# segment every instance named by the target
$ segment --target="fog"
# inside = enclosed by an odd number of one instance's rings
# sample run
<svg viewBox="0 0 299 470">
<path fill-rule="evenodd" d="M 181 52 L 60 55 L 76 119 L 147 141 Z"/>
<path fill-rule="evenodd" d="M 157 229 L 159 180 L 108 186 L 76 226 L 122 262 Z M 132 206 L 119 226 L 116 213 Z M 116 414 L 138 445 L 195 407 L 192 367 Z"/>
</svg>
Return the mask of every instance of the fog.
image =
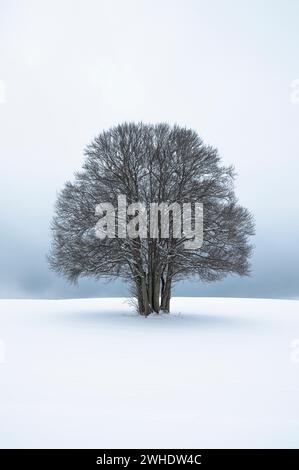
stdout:
<svg viewBox="0 0 299 470">
<path fill-rule="evenodd" d="M 255 252 L 252 261 L 252 272 L 249 278 L 230 277 L 223 281 L 208 285 L 193 281 L 187 281 L 176 286 L 176 295 L 196 295 L 299 298 L 299 253 L 298 249 L 299 221 L 298 181 L 299 167 L 299 92 L 297 97 L 295 80 L 299 78 L 298 52 L 299 36 L 299 4 L 296 0 L 264 1 L 143 0 L 135 1 L 30 1 L 0 0 L 0 147 L 1 169 L 0 204 L 1 217 L 0 274 L 0 297 L 46 298 L 127 295 L 126 287 L 119 281 L 108 284 L 87 279 L 72 287 L 49 271 L 46 259 L 50 236 L 49 228 L 57 192 L 82 164 L 84 148 L 97 133 L 123 121 L 165 122 L 175 123 L 195 129 L 205 142 L 218 148 L 225 164 L 234 164 L 237 173 L 236 190 L 240 203 L 250 209 L 256 220 Z"/>
</svg>

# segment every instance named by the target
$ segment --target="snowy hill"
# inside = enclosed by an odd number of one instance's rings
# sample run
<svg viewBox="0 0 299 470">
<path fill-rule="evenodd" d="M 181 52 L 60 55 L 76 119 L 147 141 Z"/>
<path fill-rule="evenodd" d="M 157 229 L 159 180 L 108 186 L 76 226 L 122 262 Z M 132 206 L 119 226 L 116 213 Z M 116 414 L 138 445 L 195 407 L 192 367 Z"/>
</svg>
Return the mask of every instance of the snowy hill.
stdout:
<svg viewBox="0 0 299 470">
<path fill-rule="evenodd" d="M 66 447 L 115 448 L 130 447 L 151 448 L 268 447 L 299 447 L 299 300 L 281 300 L 206 298 L 174 298 L 172 302 L 173 314 L 144 318 L 138 317 L 124 299 L 42 300 L 0 300 L 0 447 Z"/>
</svg>

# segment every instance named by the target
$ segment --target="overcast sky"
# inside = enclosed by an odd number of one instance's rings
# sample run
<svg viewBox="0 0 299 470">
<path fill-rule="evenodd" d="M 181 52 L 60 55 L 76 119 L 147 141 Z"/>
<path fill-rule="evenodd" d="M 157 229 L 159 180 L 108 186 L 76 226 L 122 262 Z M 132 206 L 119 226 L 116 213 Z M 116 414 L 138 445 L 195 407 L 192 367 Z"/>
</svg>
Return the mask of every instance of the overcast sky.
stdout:
<svg viewBox="0 0 299 470">
<path fill-rule="evenodd" d="M 0 0 L 0 147 L 1 169 L 0 202 L 1 217 L 0 272 L 0 297 L 59 297 L 125 295 L 127 290 L 119 283 L 107 285 L 86 280 L 76 289 L 49 271 L 45 258 L 49 245 L 49 225 L 57 192 L 82 164 L 84 147 L 99 132 L 122 121 L 168 122 L 194 128 L 206 142 L 218 148 L 225 164 L 234 164 L 238 175 L 236 189 L 241 204 L 249 208 L 255 216 L 257 230 L 251 278 L 231 278 L 209 285 L 191 282 L 176 287 L 178 295 L 208 295 L 262 297 L 299 297 L 299 183 L 299 97 L 294 80 L 299 79 L 299 2 L 295 0 L 217 0 L 135 0 L 60 1 Z"/>
</svg>

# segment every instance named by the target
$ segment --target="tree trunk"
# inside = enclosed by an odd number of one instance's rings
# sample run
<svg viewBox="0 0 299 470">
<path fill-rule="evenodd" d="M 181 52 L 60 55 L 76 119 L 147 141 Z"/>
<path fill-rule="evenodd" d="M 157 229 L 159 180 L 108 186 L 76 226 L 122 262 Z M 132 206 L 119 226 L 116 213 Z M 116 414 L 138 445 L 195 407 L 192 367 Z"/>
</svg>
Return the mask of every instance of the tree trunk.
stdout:
<svg viewBox="0 0 299 470">
<path fill-rule="evenodd" d="M 161 294 L 161 310 L 165 312 L 169 313 L 170 309 L 171 288 L 172 280 L 172 275 L 171 277 L 172 270 L 170 265 L 168 265 L 167 270 L 166 278 L 165 279 L 163 273 L 161 277 L 162 279 Z"/>
<path fill-rule="evenodd" d="M 170 312 L 170 307 L 171 289 L 171 280 L 167 280 L 169 281 L 166 281 L 164 289 L 162 294 L 161 301 L 161 310 L 168 313 Z"/>
<path fill-rule="evenodd" d="M 139 276 L 136 282 L 136 292 L 138 304 L 138 310 L 141 316 L 148 316 L 152 311 L 152 309 L 149 301 L 146 283 L 146 281 L 144 277 Z"/>
<path fill-rule="evenodd" d="M 144 271 L 143 266 L 141 254 L 141 244 L 140 239 L 133 240 L 133 248 L 132 248 L 135 264 L 134 262 L 133 274 L 135 282 L 135 287 L 138 304 L 138 311 L 140 315 L 144 316 L 148 316 L 152 312 L 151 301 L 148 294 L 148 277 Z"/>
<path fill-rule="evenodd" d="M 148 268 L 148 272 L 144 272 L 143 269 L 139 246 L 139 240 L 135 242 L 135 256 L 136 262 L 133 274 L 135 279 L 135 289 L 138 302 L 138 310 L 141 315 L 146 316 L 153 312 L 159 313 L 160 309 L 160 294 L 161 272 L 160 260 L 158 254 L 157 246 L 155 241 L 151 241 L 149 248 Z"/>
<path fill-rule="evenodd" d="M 157 313 L 159 313 L 160 309 L 160 273 L 156 271 L 155 270 L 152 274 L 152 288 L 153 286 L 152 293 L 152 309 Z"/>
<path fill-rule="evenodd" d="M 160 308 L 160 261 L 158 257 L 158 252 L 155 240 L 151 240 L 149 247 L 149 263 L 148 286 L 148 295 L 151 306 L 153 311 L 159 314 Z"/>
</svg>

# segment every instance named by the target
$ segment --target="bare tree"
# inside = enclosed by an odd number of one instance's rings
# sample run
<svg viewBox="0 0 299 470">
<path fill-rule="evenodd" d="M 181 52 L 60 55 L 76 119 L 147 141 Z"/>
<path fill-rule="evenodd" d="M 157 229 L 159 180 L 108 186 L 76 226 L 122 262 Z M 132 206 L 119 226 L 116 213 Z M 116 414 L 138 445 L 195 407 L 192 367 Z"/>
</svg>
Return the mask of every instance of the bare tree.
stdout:
<svg viewBox="0 0 299 470">
<path fill-rule="evenodd" d="M 172 286 L 176 281 L 195 276 L 203 281 L 219 280 L 231 272 L 242 276 L 249 274 L 249 259 L 252 249 L 249 239 L 254 232 L 253 220 L 248 210 L 238 204 L 233 188 L 234 174 L 233 168 L 222 166 L 217 150 L 205 145 L 194 130 L 164 124 L 152 125 L 125 123 L 100 134 L 85 150 L 85 159 L 82 170 L 76 174 L 74 182 L 67 182 L 58 197 L 52 228 L 53 237 L 49 260 L 52 269 L 74 282 L 81 276 L 110 279 L 119 277 L 130 283 L 137 301 L 140 314 L 145 315 L 162 310 L 169 312 Z M 94 232 L 99 218 L 94 209 L 99 203 L 108 202 L 116 208 L 119 195 L 126 195 L 127 203 L 142 202 L 146 208 L 146 216 L 150 218 L 149 209 L 151 203 L 156 203 L 159 209 L 161 203 L 194 203 L 199 202 L 203 204 L 203 242 L 200 248 L 186 247 L 186 236 L 182 231 L 179 238 L 174 235 L 174 212 L 169 210 L 169 237 L 161 232 L 161 211 L 158 210 L 158 229 L 153 237 L 149 223 L 145 237 L 120 238 L 118 230 L 123 222 L 123 214 L 115 213 L 116 237 L 99 239 Z M 190 224 L 195 225 L 195 213 L 190 212 Z M 126 223 L 133 219 L 126 215 Z"/>
</svg>

